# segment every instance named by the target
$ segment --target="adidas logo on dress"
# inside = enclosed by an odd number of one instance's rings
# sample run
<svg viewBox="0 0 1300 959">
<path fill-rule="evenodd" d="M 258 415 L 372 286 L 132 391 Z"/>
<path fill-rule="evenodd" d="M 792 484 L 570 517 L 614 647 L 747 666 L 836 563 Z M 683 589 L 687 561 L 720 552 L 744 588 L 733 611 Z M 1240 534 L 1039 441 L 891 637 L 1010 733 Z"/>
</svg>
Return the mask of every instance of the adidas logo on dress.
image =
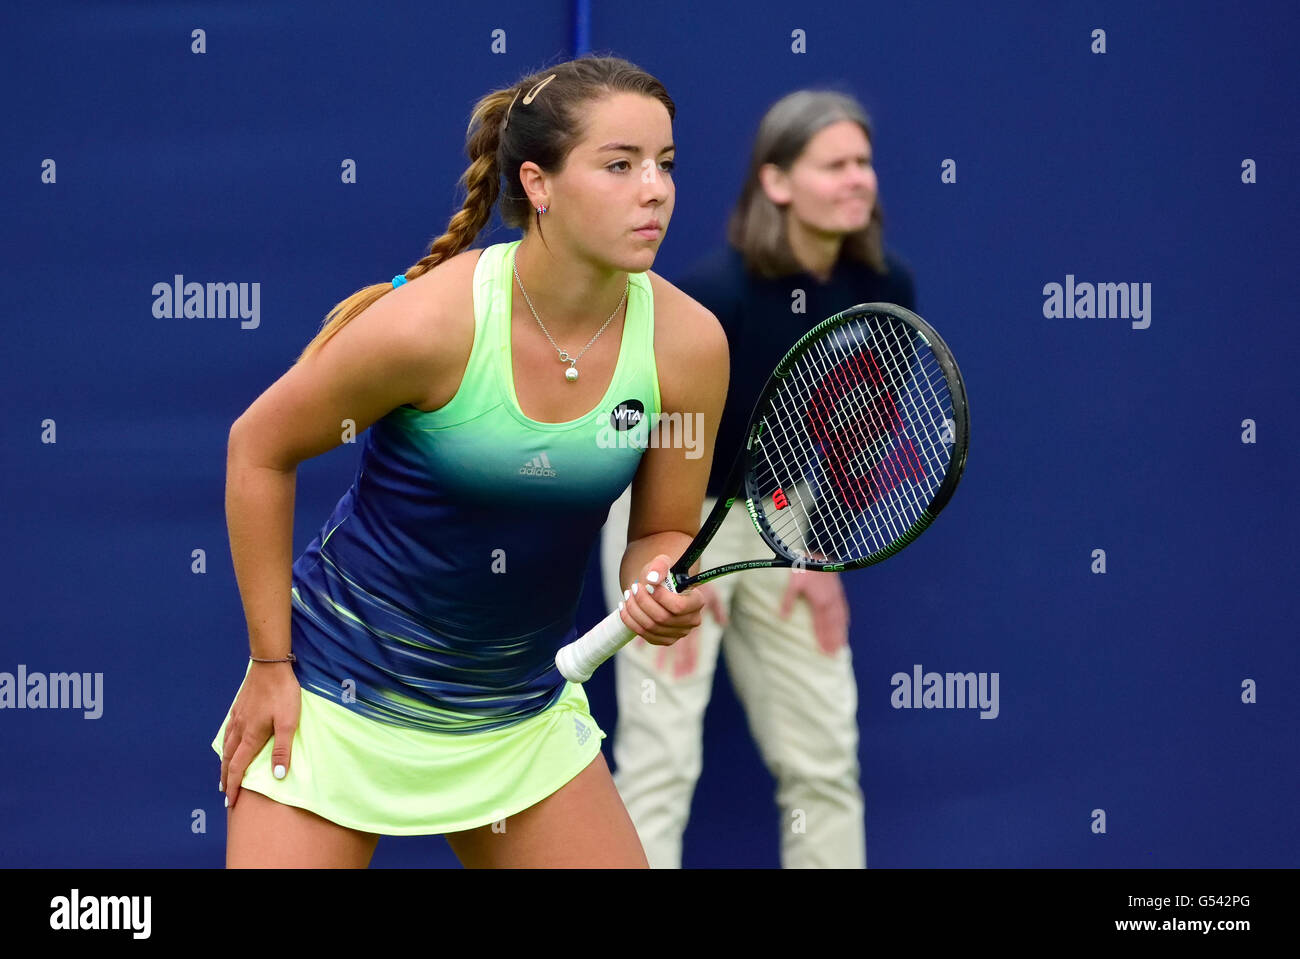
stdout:
<svg viewBox="0 0 1300 959">
<path fill-rule="evenodd" d="M 590 730 L 579 719 L 574 719 L 578 741 L 578 745 L 584 745 L 590 735 Z"/>
<path fill-rule="evenodd" d="M 556 477 L 556 472 L 552 467 L 546 452 L 542 452 L 523 465 L 519 470 L 519 475 L 530 476 L 541 476 Z"/>
</svg>

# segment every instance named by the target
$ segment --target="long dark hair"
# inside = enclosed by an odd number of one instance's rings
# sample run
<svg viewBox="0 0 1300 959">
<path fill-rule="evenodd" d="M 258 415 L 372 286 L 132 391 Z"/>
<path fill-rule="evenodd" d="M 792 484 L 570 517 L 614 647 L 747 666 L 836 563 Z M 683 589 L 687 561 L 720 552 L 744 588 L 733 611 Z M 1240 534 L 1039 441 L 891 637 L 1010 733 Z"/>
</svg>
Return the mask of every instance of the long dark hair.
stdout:
<svg viewBox="0 0 1300 959">
<path fill-rule="evenodd" d="M 585 56 L 529 74 L 508 88 L 493 90 L 475 104 L 467 131 L 466 152 L 471 162 L 459 181 L 467 190 L 463 206 L 450 220 L 445 232 L 432 241 L 427 254 L 404 272 L 408 280 L 415 279 L 439 263 L 469 248 L 489 220 L 499 196 L 502 221 L 508 226 L 527 231 L 533 214 L 540 233 L 542 217 L 533 211 L 518 174 L 521 164 L 530 160 L 547 172 L 560 172 L 569 154 L 585 134 L 583 105 L 613 93 L 630 92 L 654 97 L 664 104 L 671 120 L 675 115 L 675 104 L 660 81 L 635 65 L 617 57 Z M 299 363 L 317 351 L 334 333 L 394 288 L 390 280 L 360 289 L 335 306 L 327 315 L 321 329 L 298 356 Z"/>
</svg>

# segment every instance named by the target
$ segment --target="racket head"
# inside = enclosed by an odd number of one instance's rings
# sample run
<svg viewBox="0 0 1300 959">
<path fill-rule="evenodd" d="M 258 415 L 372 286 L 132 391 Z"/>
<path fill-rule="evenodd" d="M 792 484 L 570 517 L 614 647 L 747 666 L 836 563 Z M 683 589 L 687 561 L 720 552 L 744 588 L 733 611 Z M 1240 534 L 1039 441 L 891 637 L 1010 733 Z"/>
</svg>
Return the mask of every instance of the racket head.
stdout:
<svg viewBox="0 0 1300 959">
<path fill-rule="evenodd" d="M 792 346 L 769 379 L 752 412 L 738 468 L 743 468 L 743 492 L 750 518 L 781 564 L 813 570 L 841 571 L 867 567 L 888 558 L 919 536 L 950 501 L 965 470 L 969 439 L 969 416 L 965 386 L 955 360 L 944 339 L 916 313 L 893 303 L 858 304 L 821 322 Z"/>
</svg>

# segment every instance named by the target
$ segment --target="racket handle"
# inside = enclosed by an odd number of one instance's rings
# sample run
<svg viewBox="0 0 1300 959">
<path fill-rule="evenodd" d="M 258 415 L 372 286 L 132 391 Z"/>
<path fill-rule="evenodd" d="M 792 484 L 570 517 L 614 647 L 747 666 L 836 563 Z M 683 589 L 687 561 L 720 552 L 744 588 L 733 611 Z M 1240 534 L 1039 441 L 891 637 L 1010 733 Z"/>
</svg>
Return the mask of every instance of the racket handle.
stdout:
<svg viewBox="0 0 1300 959">
<path fill-rule="evenodd" d="M 584 683 L 591 677 L 596 668 L 612 656 L 637 635 L 622 622 L 620 611 L 616 609 L 584 635 L 560 649 L 556 656 L 556 665 L 562 675 L 571 682 Z"/>
</svg>

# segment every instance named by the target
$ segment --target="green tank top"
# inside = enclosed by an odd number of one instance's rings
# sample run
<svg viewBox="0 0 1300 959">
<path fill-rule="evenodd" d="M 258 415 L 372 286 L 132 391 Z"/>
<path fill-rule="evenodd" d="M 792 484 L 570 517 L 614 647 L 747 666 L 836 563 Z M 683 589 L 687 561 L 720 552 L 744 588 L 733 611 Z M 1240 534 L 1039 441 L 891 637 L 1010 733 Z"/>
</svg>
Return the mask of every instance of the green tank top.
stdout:
<svg viewBox="0 0 1300 959">
<path fill-rule="evenodd" d="M 575 618 L 585 572 L 610 505 L 632 481 L 662 404 L 654 355 L 652 287 L 646 274 L 631 274 L 622 340 L 611 384 L 590 412 L 566 423 L 540 423 L 523 414 L 514 391 L 510 346 L 515 241 L 483 249 L 473 275 L 474 341 L 462 382 L 450 402 L 427 413 L 407 404 L 393 410 L 367 429 L 357 479 L 294 567 L 293 645 L 300 684 L 366 716 L 399 725 L 466 733 L 511 725 L 547 708 L 562 695 L 566 683 L 554 666 L 554 653 L 576 635 Z"/>
</svg>

